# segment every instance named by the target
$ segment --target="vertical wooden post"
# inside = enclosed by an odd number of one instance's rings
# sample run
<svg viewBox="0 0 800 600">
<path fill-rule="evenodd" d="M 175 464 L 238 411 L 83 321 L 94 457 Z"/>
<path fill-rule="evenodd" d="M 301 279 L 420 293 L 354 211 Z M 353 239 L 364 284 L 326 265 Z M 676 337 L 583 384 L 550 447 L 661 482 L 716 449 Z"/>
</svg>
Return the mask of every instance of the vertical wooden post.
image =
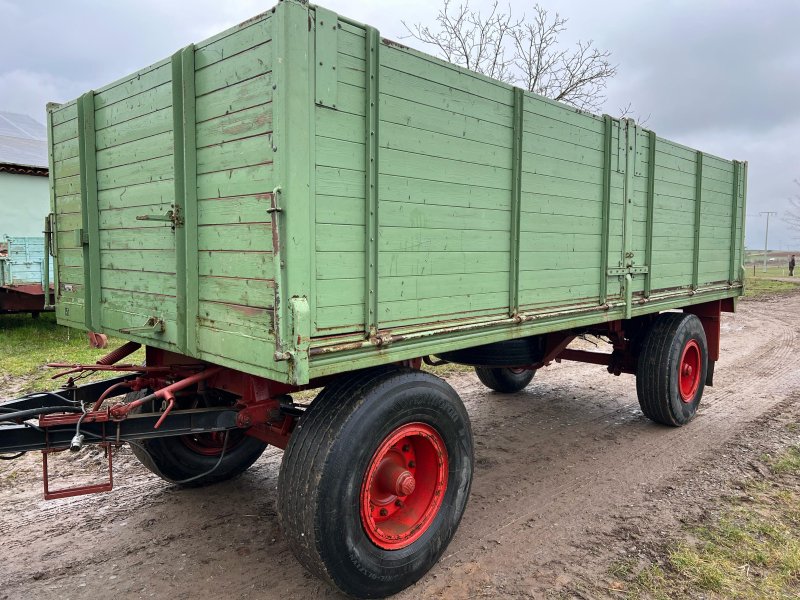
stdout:
<svg viewBox="0 0 800 600">
<path fill-rule="evenodd" d="M 365 73 L 365 111 L 366 117 L 365 166 L 365 334 L 369 337 L 376 335 L 379 327 L 378 316 L 378 257 L 379 211 L 378 181 L 379 169 L 379 113 L 380 37 L 377 29 L 367 26 L 365 38 L 366 42 L 365 53 L 366 64 Z"/>
<path fill-rule="evenodd" d="M 737 238 L 736 233 L 738 222 L 739 189 L 740 171 L 741 163 L 738 161 L 733 161 L 733 186 L 731 208 L 730 252 L 729 277 L 729 285 L 737 281 L 736 265 L 737 259 Z"/>
<path fill-rule="evenodd" d="M 78 101 L 79 157 L 81 176 L 82 231 L 81 236 L 85 271 L 84 282 L 85 323 L 88 330 L 97 331 L 101 330 L 101 287 L 99 213 L 97 180 L 94 91 L 89 91 L 81 96 Z"/>
<path fill-rule="evenodd" d="M 701 231 L 702 205 L 702 190 L 703 168 L 703 153 L 699 151 L 696 154 L 695 199 L 694 228 L 693 262 L 692 281 L 692 289 L 695 290 L 699 287 L 699 271 L 700 253 Z"/>
<path fill-rule="evenodd" d="M 656 149 L 657 140 L 655 132 L 649 130 L 648 134 L 649 142 L 648 155 L 647 196 L 645 265 L 648 269 L 645 275 L 644 297 L 649 298 L 651 294 L 652 288 L 653 260 L 653 229 L 654 223 L 655 189 Z"/>
<path fill-rule="evenodd" d="M 173 133 L 174 139 L 174 209 L 182 222 L 176 222 L 175 228 L 177 344 L 184 353 L 195 355 L 197 351 L 196 328 L 199 309 L 198 228 L 196 139 L 194 46 L 190 45 L 172 56 Z"/>
<path fill-rule="evenodd" d="M 512 169 L 510 235 L 509 301 L 509 315 L 514 316 L 519 314 L 519 287 L 520 265 L 520 229 L 522 194 L 522 150 L 524 109 L 524 91 L 519 88 L 514 88 L 513 93 L 512 163 Z"/>
<path fill-rule="evenodd" d="M 602 201 L 601 249 L 600 266 L 600 288 L 599 301 L 601 305 L 606 303 L 607 299 L 608 273 L 609 232 L 610 222 L 611 182 L 611 165 L 612 155 L 613 121 L 612 117 L 604 114 L 604 155 Z"/>
</svg>

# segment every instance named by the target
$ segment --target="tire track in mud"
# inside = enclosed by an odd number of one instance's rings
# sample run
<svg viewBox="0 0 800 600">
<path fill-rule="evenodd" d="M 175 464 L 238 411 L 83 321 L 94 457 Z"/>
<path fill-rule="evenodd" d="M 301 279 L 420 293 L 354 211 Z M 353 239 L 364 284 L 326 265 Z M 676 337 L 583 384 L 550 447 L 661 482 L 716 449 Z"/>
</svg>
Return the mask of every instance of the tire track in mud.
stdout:
<svg viewBox="0 0 800 600">
<path fill-rule="evenodd" d="M 422 581 L 397 597 L 404 600 L 422 597 L 528 596 L 537 575 L 549 582 L 573 559 L 576 547 L 598 543 L 599 538 L 585 535 L 648 496 L 648 491 L 681 475 L 682 465 L 720 447 L 742 424 L 757 418 L 792 390 L 800 390 L 798 342 L 790 317 L 800 313 L 799 293 L 776 302 L 743 302 L 737 315 L 723 318 L 723 357 L 717 367 L 716 386 L 707 390 L 697 419 L 686 428 L 672 429 L 653 425 L 639 413 L 633 376 L 612 377 L 600 367 L 575 363 L 556 365 L 538 374 L 526 391 L 508 397 L 490 393 L 470 374 L 448 379 L 464 399 L 471 417 L 476 441 L 476 470 L 472 497 L 460 528 L 445 558 Z M 203 490 L 180 491 L 150 475 L 129 456 L 119 459 L 115 478 L 122 483 L 110 494 L 50 502 L 41 501 L 38 466 L 28 465 L 13 487 L 0 483 L 0 531 L 4 532 L 0 556 L 0 598 L 92 598 L 109 596 L 203 598 L 219 596 L 273 598 L 334 598 L 339 596 L 304 572 L 285 546 L 273 508 L 281 451 L 270 449 L 242 478 Z"/>
</svg>

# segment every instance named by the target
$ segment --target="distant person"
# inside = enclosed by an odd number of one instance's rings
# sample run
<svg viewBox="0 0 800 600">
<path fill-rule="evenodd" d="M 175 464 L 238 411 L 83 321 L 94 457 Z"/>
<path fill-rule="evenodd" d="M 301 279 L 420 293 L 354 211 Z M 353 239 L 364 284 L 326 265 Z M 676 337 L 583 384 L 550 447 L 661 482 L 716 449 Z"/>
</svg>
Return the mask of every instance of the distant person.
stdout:
<svg viewBox="0 0 800 600">
<path fill-rule="evenodd" d="M 795 261 L 795 255 L 791 255 L 791 257 L 789 261 L 789 276 L 793 276 L 793 274 L 795 267 L 796 262 Z"/>
</svg>

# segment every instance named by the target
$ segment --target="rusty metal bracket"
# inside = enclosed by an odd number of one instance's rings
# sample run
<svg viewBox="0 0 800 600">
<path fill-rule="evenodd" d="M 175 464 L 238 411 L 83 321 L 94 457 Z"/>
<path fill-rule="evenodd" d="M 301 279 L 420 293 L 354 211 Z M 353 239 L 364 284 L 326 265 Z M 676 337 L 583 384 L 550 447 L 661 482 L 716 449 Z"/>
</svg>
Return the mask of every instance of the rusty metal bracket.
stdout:
<svg viewBox="0 0 800 600">
<path fill-rule="evenodd" d="M 164 215 L 151 215 L 149 214 L 136 216 L 136 220 L 143 221 L 148 221 L 171 222 L 173 228 L 184 225 L 184 220 L 179 206 L 173 204 L 170 209 Z"/>
<path fill-rule="evenodd" d="M 164 333 L 166 328 L 164 320 L 162 318 L 151 316 L 147 320 L 143 326 L 126 328 L 118 329 L 122 333 L 131 333 L 139 331 L 152 331 L 155 333 Z"/>
<path fill-rule="evenodd" d="M 48 468 L 48 455 L 52 453 L 64 451 L 65 449 L 56 449 L 50 448 L 42 450 L 44 499 L 48 500 L 65 498 L 110 491 L 113 489 L 113 470 L 111 444 L 106 441 L 97 445 L 104 448 L 108 459 L 108 480 L 102 483 L 64 488 L 56 490 L 50 489 L 50 484 Z"/>
</svg>

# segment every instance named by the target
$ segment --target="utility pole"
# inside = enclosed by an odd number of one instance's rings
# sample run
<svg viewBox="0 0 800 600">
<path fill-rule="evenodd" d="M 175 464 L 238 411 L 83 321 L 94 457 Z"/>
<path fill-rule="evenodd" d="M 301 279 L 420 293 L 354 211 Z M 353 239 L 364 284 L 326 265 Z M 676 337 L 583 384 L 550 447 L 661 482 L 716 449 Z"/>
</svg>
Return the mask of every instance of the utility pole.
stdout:
<svg viewBox="0 0 800 600">
<path fill-rule="evenodd" d="M 758 214 L 762 215 L 766 215 L 767 219 L 766 224 L 765 243 L 764 258 L 764 272 L 767 273 L 767 265 L 768 243 L 769 221 L 771 215 L 777 215 L 777 212 L 771 211 L 763 211 Z"/>
</svg>

